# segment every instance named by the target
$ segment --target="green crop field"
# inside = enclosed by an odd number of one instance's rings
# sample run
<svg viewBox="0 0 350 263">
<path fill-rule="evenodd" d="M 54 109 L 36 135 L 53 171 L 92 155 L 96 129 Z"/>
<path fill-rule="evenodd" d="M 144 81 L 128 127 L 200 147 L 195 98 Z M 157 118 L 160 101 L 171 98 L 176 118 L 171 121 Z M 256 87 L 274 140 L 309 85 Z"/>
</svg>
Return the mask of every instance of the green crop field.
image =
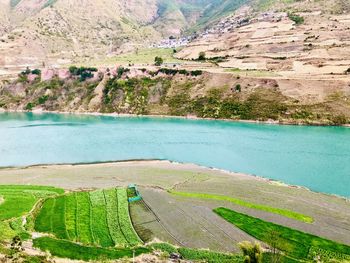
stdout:
<svg viewBox="0 0 350 263">
<path fill-rule="evenodd" d="M 223 207 L 215 209 L 213 211 L 226 220 L 255 238 L 269 244 L 273 241 L 275 243 L 277 248 L 283 251 L 289 256 L 296 259 L 310 259 L 312 253 L 322 254 L 324 257 L 331 256 L 332 258 L 341 260 L 349 258 L 350 254 L 350 246 L 345 245 L 329 240 L 276 224 L 269 222 L 243 214 L 234 211 Z M 277 233 L 277 236 L 272 241 L 271 234 L 273 232 Z M 318 251 L 322 251 L 322 253 L 318 253 Z"/>
<path fill-rule="evenodd" d="M 44 198 L 52 196 L 56 196 L 65 192 L 63 191 L 65 190 L 52 187 L 34 186 L 22 186 L 4 185 L 0 185 L 0 231 L 1 235 L 0 240 L 12 238 L 13 236 L 18 235 L 25 239 L 29 238 L 29 234 L 25 228 L 22 217 L 28 215 L 30 211 L 34 208 L 35 204 Z"/>
<path fill-rule="evenodd" d="M 183 192 L 169 191 L 171 194 L 186 197 L 202 199 L 217 200 L 222 201 L 226 201 L 242 206 L 254 209 L 268 212 L 284 216 L 293 219 L 308 223 L 312 223 L 314 221 L 312 217 L 305 215 L 292 211 L 284 209 L 276 208 L 264 205 L 251 203 L 243 200 L 226 196 L 210 194 L 200 193 L 193 193 Z"/>
<path fill-rule="evenodd" d="M 0 195 L 4 201 L 0 205 L 0 221 L 6 220 L 22 216 L 30 211 L 38 200 L 42 198 L 59 194 L 65 192 L 61 189 L 51 187 L 31 186 L 0 186 Z"/>
<path fill-rule="evenodd" d="M 35 221 L 35 230 L 41 232 L 52 233 L 57 238 L 81 243 L 85 245 L 95 245 L 103 247 L 126 246 L 135 246 L 142 243 L 134 229 L 129 214 L 129 210 L 127 198 L 127 191 L 123 188 L 118 189 L 100 190 L 89 192 L 78 192 L 47 199 L 44 203 Z"/>
</svg>

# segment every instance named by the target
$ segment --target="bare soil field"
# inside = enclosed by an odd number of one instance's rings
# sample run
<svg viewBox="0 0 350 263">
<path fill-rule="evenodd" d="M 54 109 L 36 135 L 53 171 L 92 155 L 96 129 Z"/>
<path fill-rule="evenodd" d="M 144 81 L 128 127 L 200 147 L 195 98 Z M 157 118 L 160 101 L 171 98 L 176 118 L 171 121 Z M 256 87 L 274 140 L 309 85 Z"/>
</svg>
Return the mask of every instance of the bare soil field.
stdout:
<svg viewBox="0 0 350 263">
<path fill-rule="evenodd" d="M 213 213 L 212 209 L 220 206 L 224 206 L 266 220 L 294 228 L 350 245 L 350 209 L 349 200 L 310 191 L 306 189 L 284 185 L 253 176 L 227 172 L 205 168 L 189 164 L 179 164 L 166 161 L 134 161 L 113 163 L 93 164 L 38 166 L 19 168 L 6 168 L 0 169 L 0 184 L 44 185 L 61 187 L 70 190 L 104 188 L 127 185 L 133 183 L 138 185 L 144 202 L 137 206 L 131 205 L 131 211 L 134 225 L 141 235 L 148 241 L 156 238 L 175 244 L 198 248 L 207 248 L 225 251 L 238 251 L 235 243 L 245 240 L 252 240 L 252 238 L 240 230 L 234 227 Z M 225 201 L 204 200 L 186 197 L 181 197 L 170 194 L 167 190 L 190 192 L 208 193 L 229 196 L 249 202 L 290 210 L 311 216 L 315 219 L 312 224 L 305 223 L 267 212 L 244 207 Z"/>
</svg>

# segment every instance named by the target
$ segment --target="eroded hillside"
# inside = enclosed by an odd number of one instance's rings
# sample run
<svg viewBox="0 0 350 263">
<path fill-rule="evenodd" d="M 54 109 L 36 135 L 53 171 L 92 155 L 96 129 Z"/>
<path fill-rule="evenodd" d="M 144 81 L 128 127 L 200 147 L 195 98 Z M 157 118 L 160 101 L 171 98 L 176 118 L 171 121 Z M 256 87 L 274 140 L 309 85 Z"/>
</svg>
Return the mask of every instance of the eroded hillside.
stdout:
<svg viewBox="0 0 350 263">
<path fill-rule="evenodd" d="M 110 70 L 104 69 L 78 69 L 62 70 L 55 72 L 48 70 L 40 74 L 34 71 L 27 74 L 22 73 L 16 81 L 3 83 L 0 89 L 0 107 L 6 110 L 51 111 L 70 112 L 96 112 L 107 113 L 157 115 L 168 115 L 210 118 L 273 121 L 284 123 L 335 124 L 347 124 L 350 120 L 350 88 L 347 81 L 343 80 L 316 81 L 310 80 L 298 83 L 285 80 L 269 78 L 243 77 L 229 73 L 211 73 L 198 70 L 191 71 L 162 68 L 156 68 L 152 70 L 119 68 Z M 310 87 L 317 87 L 314 93 L 317 98 L 308 99 L 297 90 L 309 91 Z M 297 88 L 293 94 L 291 86 L 298 84 Z"/>
</svg>

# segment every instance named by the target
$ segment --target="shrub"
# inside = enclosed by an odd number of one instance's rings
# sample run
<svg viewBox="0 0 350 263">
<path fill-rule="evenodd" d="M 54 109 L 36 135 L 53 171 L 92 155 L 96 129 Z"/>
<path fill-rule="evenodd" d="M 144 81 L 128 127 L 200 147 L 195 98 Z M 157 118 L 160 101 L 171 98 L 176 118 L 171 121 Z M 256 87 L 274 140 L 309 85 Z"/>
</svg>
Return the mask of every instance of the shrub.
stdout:
<svg viewBox="0 0 350 263">
<path fill-rule="evenodd" d="M 130 69 L 122 67 L 119 67 L 117 70 L 117 78 L 121 78 L 123 74 L 129 72 L 130 70 Z"/>
<path fill-rule="evenodd" d="M 244 241 L 244 242 L 239 243 L 240 249 L 242 250 L 244 257 L 244 262 L 247 263 L 261 263 L 262 261 L 262 251 L 261 247 L 259 243 L 252 244 L 252 243 L 248 241 Z"/>
<path fill-rule="evenodd" d="M 235 87 L 235 91 L 237 92 L 241 92 L 241 85 L 239 84 L 238 83 Z"/>
<path fill-rule="evenodd" d="M 156 66 L 161 66 L 163 63 L 163 59 L 160 57 L 156 56 L 154 60 Z"/>
<path fill-rule="evenodd" d="M 201 61 L 202 61 L 206 60 L 206 56 L 205 52 L 200 52 L 198 56 L 198 60 Z"/>
<path fill-rule="evenodd" d="M 27 104 L 25 108 L 25 110 L 27 110 L 31 111 L 35 106 L 35 104 L 31 102 L 27 103 Z"/>
<path fill-rule="evenodd" d="M 93 73 L 91 72 L 97 72 L 97 68 L 93 67 L 81 67 L 79 68 L 75 66 L 71 66 L 70 68 L 69 66 L 69 72 L 74 76 L 80 77 L 79 78 L 80 81 L 84 81 L 89 78 L 91 78 L 93 77 Z"/>
<path fill-rule="evenodd" d="M 304 18 L 296 14 L 290 13 L 288 13 L 288 15 L 289 19 L 296 23 L 298 25 L 303 24 L 304 22 Z"/>
<path fill-rule="evenodd" d="M 195 71 L 191 71 L 190 75 L 191 73 L 191 76 L 199 76 L 203 74 L 203 71 L 199 70 L 193 70 Z"/>
<path fill-rule="evenodd" d="M 43 104 L 48 100 L 49 96 L 45 95 L 40 97 L 39 96 L 38 102 L 39 104 Z"/>
<path fill-rule="evenodd" d="M 31 73 L 37 75 L 41 75 L 41 70 L 37 69 L 35 69 L 31 71 Z"/>
</svg>

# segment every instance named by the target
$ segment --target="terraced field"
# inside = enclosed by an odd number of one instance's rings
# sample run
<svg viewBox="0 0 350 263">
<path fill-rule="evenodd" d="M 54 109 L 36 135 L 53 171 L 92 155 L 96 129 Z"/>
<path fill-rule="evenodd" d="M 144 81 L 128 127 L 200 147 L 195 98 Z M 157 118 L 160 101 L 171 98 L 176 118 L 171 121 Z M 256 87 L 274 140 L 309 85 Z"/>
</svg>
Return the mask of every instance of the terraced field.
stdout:
<svg viewBox="0 0 350 263">
<path fill-rule="evenodd" d="M 103 247 L 126 246 L 134 246 L 142 243 L 134 229 L 130 218 L 127 197 L 127 192 L 125 188 L 117 188 L 119 189 L 100 190 L 89 192 L 78 192 L 47 199 L 44 203 L 41 210 L 35 220 L 35 231 L 54 234 L 56 238 L 78 242 L 87 245 L 94 245 Z"/>
<path fill-rule="evenodd" d="M 31 186 L 22 186 L 4 185 L 0 187 L 0 231 L 1 233 L 0 240 L 9 238 L 15 235 L 19 235 L 26 239 L 29 235 L 27 230 L 23 224 L 22 216 L 28 215 L 38 201 L 42 199 L 47 197 L 56 196 L 63 193 L 65 190 L 53 187 Z M 26 220 L 30 222 L 30 217 Z"/>
</svg>

